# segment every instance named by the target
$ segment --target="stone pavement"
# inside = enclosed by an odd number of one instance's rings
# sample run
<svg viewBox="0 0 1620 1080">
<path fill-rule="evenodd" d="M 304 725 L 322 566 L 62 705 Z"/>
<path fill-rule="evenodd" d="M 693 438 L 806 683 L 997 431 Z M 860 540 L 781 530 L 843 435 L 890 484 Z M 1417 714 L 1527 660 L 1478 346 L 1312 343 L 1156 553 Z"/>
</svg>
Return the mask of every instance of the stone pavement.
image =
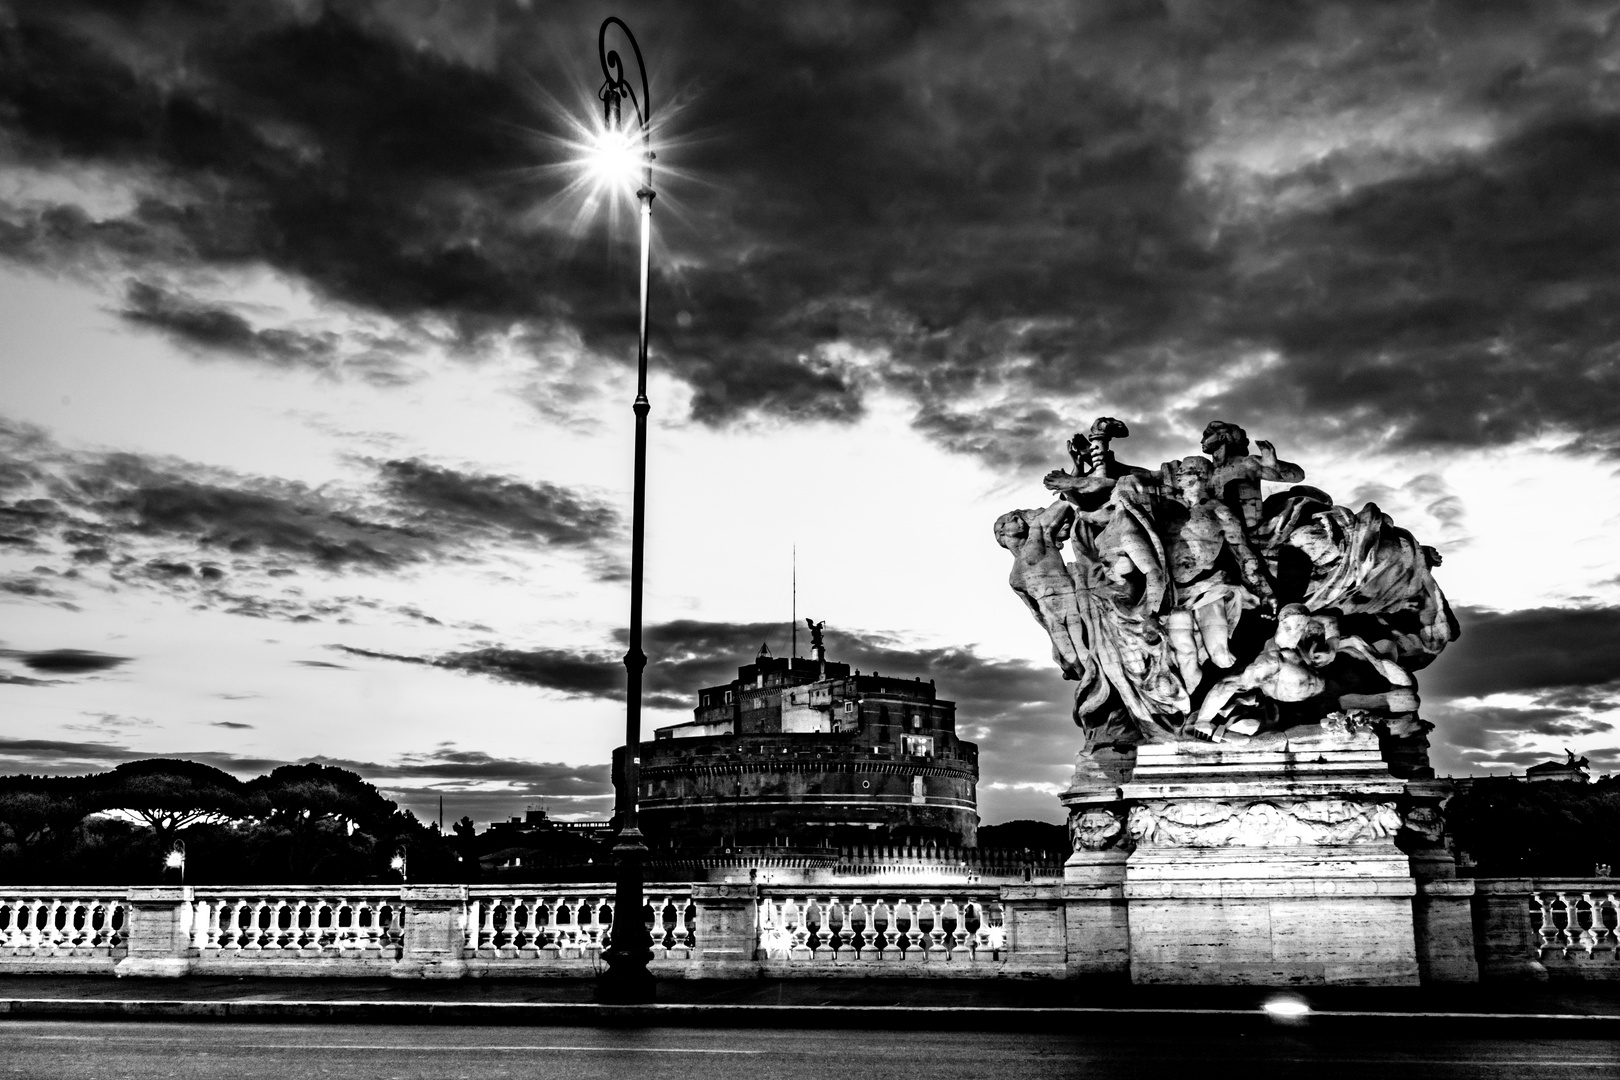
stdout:
<svg viewBox="0 0 1620 1080">
<path fill-rule="evenodd" d="M 1368 1025 L 1485 1035 L 1620 1038 L 1620 982 L 1568 982 L 1403 988 L 1302 987 L 1286 990 L 1252 987 L 1138 987 L 1115 981 L 973 980 L 958 979 L 670 980 L 658 984 L 658 1003 L 649 1007 L 595 1005 L 593 984 L 587 980 L 252 978 L 115 979 L 102 977 L 30 976 L 0 978 L 0 1019 L 48 1018 L 510 1024 L 607 1024 L 829 1028 L 1109 1030 L 1119 1027 L 1205 1026 L 1222 1030 L 1268 1030 L 1280 1023 L 1340 1028 Z M 1304 1020 L 1278 1020 L 1261 1007 L 1280 996 L 1303 1001 L 1312 1011 Z"/>
</svg>

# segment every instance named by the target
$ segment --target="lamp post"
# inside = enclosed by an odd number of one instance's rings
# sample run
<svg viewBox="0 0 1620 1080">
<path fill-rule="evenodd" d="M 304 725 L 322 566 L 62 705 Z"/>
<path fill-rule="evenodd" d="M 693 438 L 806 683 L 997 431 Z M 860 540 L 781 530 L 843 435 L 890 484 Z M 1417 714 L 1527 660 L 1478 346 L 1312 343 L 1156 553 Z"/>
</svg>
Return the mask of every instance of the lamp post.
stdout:
<svg viewBox="0 0 1620 1080">
<path fill-rule="evenodd" d="M 603 104 L 603 139 L 623 142 L 629 134 L 621 129 L 622 105 L 627 98 L 634 111 L 642 142 L 642 183 L 636 194 L 640 208 L 640 264 L 637 392 L 633 405 L 635 426 L 629 643 L 624 660 L 627 676 L 626 736 L 616 790 L 615 813 L 620 826 L 615 846 L 616 880 L 611 942 L 603 955 L 608 967 L 599 980 L 599 999 L 617 1003 L 651 1002 L 654 997 L 654 981 L 647 967 L 651 957 L 650 937 L 643 922 L 643 865 L 647 851 L 637 820 L 638 770 L 642 673 L 647 660 L 641 648 L 642 628 L 647 420 L 651 405 L 646 395 L 648 348 L 648 304 L 652 190 L 651 108 L 644 63 L 633 35 L 619 18 L 608 17 L 599 30 L 599 57 L 605 78 L 598 95 Z M 618 52 L 607 48 L 607 31 L 616 24 L 635 53 L 642 87 L 639 99 L 627 79 Z"/>
<path fill-rule="evenodd" d="M 163 864 L 165 870 L 174 872 L 178 878 L 178 884 L 184 886 L 186 855 L 184 842 L 176 838 L 170 850 L 166 853 Z"/>
</svg>

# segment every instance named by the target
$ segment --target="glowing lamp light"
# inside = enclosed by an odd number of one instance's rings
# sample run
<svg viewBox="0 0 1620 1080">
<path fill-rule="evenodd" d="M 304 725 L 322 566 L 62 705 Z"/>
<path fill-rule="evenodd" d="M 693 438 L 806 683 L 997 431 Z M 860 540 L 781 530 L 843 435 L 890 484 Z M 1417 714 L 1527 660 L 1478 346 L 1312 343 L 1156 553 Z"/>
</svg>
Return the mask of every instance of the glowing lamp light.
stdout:
<svg viewBox="0 0 1620 1080">
<path fill-rule="evenodd" d="M 169 851 L 165 857 L 164 864 L 165 868 L 174 870 L 183 869 L 185 862 L 185 856 L 183 851 L 176 849 Z"/>
<path fill-rule="evenodd" d="M 1296 997 L 1280 996 L 1267 1000 L 1262 1006 L 1263 1011 L 1273 1019 L 1282 1020 L 1297 1020 L 1309 1015 L 1312 1010 L 1306 1002 Z"/>
<path fill-rule="evenodd" d="M 594 179 L 606 186 L 635 188 L 639 172 L 644 165 L 643 154 L 635 139 L 616 125 L 606 126 L 597 134 L 587 158 L 587 165 Z"/>
</svg>

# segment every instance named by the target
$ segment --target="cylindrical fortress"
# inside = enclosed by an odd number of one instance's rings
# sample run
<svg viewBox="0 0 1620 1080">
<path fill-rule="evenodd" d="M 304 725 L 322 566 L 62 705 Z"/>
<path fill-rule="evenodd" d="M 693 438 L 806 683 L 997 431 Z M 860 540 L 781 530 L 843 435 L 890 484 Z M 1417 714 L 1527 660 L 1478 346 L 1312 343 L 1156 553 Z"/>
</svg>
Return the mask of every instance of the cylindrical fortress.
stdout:
<svg viewBox="0 0 1620 1080">
<path fill-rule="evenodd" d="M 763 653 L 729 684 L 702 689 L 692 722 L 658 730 L 653 740 L 640 745 L 639 823 L 652 849 L 693 854 L 772 845 L 800 849 L 896 843 L 976 846 L 977 746 L 955 736 L 955 703 L 938 699 L 932 682 L 850 673 L 848 666 L 819 659 L 772 658 Z"/>
</svg>

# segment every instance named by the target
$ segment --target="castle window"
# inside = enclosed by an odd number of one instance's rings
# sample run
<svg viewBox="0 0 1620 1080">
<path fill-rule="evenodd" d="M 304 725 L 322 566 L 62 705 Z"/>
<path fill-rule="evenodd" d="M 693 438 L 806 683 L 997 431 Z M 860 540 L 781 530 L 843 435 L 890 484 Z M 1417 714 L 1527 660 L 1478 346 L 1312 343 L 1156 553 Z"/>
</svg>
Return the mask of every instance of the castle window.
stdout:
<svg viewBox="0 0 1620 1080">
<path fill-rule="evenodd" d="M 726 704 L 732 704 L 734 701 L 734 693 L 729 690 L 725 692 L 725 697 L 724 699 Z"/>
</svg>

